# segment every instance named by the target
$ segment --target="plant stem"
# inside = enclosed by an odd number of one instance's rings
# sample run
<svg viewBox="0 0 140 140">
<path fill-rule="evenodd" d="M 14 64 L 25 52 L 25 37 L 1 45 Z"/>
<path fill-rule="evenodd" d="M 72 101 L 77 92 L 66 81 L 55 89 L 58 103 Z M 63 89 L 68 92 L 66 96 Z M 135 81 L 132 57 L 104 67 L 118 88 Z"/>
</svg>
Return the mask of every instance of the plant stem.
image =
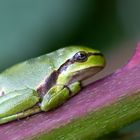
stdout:
<svg viewBox="0 0 140 140">
<path fill-rule="evenodd" d="M 101 137 L 104 135 L 114 131 L 130 123 L 140 119 L 140 46 L 139 44 L 135 54 L 132 58 L 127 65 L 108 76 L 86 87 L 76 96 L 72 98 L 62 106 L 52 111 L 44 113 L 37 114 L 27 119 L 19 120 L 21 121 L 16 121 L 0 126 L 0 139 L 3 140 L 35 139 L 54 140 L 87 140 L 85 139 L 92 140 Z"/>
</svg>

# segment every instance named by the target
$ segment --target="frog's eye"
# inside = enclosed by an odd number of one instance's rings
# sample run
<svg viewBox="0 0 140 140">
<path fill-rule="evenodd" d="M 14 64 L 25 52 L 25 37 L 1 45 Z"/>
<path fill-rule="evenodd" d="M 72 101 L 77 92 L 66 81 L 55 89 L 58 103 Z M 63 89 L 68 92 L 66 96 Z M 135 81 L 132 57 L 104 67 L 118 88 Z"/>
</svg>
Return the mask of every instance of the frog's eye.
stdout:
<svg viewBox="0 0 140 140">
<path fill-rule="evenodd" d="M 74 60 L 76 61 L 80 61 L 81 62 L 86 61 L 88 56 L 87 55 L 84 51 L 81 51 L 77 53 L 74 55 Z"/>
</svg>

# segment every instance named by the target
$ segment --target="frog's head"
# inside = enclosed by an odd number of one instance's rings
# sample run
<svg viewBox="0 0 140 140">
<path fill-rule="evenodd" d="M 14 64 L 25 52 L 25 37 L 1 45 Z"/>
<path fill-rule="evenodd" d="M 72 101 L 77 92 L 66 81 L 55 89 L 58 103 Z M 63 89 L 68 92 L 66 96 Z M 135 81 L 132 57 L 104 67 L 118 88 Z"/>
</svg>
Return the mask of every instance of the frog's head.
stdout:
<svg viewBox="0 0 140 140">
<path fill-rule="evenodd" d="M 50 56 L 52 55 L 56 57 L 51 57 L 51 59 L 56 69 L 57 70 L 54 70 L 46 81 L 49 81 L 46 83 L 50 83 L 44 88 L 45 89 L 43 92 L 49 91 L 43 96 L 43 100 L 41 104 L 41 109 L 45 111 L 47 111 L 58 106 L 63 103 L 69 98 L 73 96 L 78 93 L 83 85 L 82 82 L 87 78 L 94 75 L 102 69 L 104 68 L 105 64 L 105 60 L 103 56 L 99 51 L 95 50 L 85 47 L 80 47 L 77 46 L 73 47 L 69 47 L 61 49 L 60 49 L 54 53 L 50 54 Z M 47 87 L 49 86 L 51 87 L 47 90 L 45 88 Z"/>
<path fill-rule="evenodd" d="M 62 84 L 67 83 L 65 84 L 70 84 L 76 81 L 81 81 L 81 82 L 86 79 L 94 75 L 98 72 L 104 68 L 105 64 L 105 59 L 101 52 L 100 51 L 85 47 L 78 46 L 80 47 L 74 46 L 76 47 L 71 47 L 65 48 L 65 54 L 67 54 L 67 59 L 65 59 L 66 61 L 60 66 L 58 72 L 59 70 L 59 75 L 57 81 L 57 83 Z M 62 49 L 61 52 L 62 54 Z"/>
</svg>

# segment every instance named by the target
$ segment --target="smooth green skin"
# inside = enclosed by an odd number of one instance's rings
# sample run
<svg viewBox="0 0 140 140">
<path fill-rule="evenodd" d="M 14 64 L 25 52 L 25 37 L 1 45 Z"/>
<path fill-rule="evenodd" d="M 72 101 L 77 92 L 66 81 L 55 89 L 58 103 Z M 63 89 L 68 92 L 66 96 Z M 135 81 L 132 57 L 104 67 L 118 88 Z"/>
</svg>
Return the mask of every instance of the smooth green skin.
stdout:
<svg viewBox="0 0 140 140">
<path fill-rule="evenodd" d="M 0 124 L 2 124 L 16 119 L 23 118 L 30 115 L 43 111 L 47 111 L 57 107 L 62 104 L 72 96 L 73 96 L 79 92 L 81 88 L 81 81 L 84 79 L 93 75 L 99 71 L 93 69 L 97 67 L 103 68 L 105 64 L 105 60 L 103 56 L 91 56 L 84 62 L 76 62 L 68 66 L 68 68 L 64 71 L 59 74 L 55 85 L 53 85 L 49 91 L 42 97 L 38 92 L 37 94 L 37 89 L 44 81 L 54 70 L 58 70 L 61 65 L 65 63 L 68 59 L 73 57 L 77 52 L 82 51 L 96 53 L 100 52 L 86 47 L 80 46 L 73 46 L 71 47 L 63 48 L 48 54 L 35 58 L 29 60 L 16 65 L 6 70 L 0 74 Z M 72 83 L 68 84 L 70 80 L 75 74 L 79 74 L 78 78 L 75 78 Z M 72 92 L 70 94 L 69 88 Z M 91 71 L 88 73 L 88 69 Z M 67 88 L 63 85 L 67 85 Z M 91 70 L 92 67 L 92 72 Z"/>
</svg>

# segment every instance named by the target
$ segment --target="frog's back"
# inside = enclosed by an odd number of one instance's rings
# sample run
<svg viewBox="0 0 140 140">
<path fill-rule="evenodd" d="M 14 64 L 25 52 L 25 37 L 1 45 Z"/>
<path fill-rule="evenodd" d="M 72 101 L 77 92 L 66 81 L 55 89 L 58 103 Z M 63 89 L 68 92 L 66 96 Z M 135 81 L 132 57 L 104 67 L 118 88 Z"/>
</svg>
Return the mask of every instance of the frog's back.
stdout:
<svg viewBox="0 0 140 140">
<path fill-rule="evenodd" d="M 24 89 L 28 87 L 29 88 L 35 89 L 38 84 L 48 75 L 53 71 L 54 67 L 48 55 L 47 54 L 36 58 L 33 58 L 29 60 L 15 65 L 8 69 L 4 71 L 0 74 L 0 90 L 5 91 L 7 93 L 11 91 L 17 90 Z"/>
<path fill-rule="evenodd" d="M 65 48 L 61 48 L 63 49 L 60 49 L 51 53 L 40 56 L 39 57 L 30 59 L 21 63 L 15 65 L 7 69 L 0 74 L 0 91 L 4 91 L 6 93 L 17 90 L 25 89 L 26 88 L 36 89 L 39 84 L 53 72 L 53 71 L 58 69 L 65 61 L 67 59 L 71 56 L 69 56 L 69 50 Z M 68 52 L 65 52 L 67 50 Z"/>
</svg>

